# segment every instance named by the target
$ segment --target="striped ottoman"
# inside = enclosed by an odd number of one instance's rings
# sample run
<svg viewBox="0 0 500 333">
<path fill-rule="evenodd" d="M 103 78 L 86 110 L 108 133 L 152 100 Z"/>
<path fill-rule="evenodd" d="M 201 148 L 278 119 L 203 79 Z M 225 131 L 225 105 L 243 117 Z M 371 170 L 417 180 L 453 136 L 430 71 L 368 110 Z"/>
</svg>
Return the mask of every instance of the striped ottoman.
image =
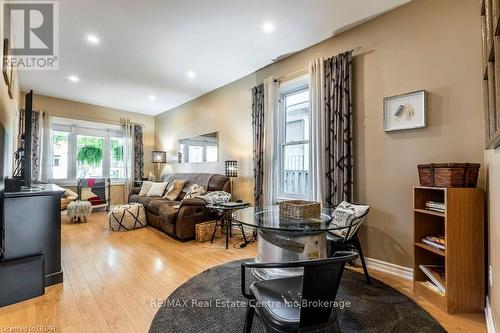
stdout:
<svg viewBox="0 0 500 333">
<path fill-rule="evenodd" d="M 129 204 L 118 206 L 111 209 L 108 215 L 109 229 L 112 231 L 128 231 L 144 227 L 147 225 L 144 206 L 138 203 Z"/>
</svg>

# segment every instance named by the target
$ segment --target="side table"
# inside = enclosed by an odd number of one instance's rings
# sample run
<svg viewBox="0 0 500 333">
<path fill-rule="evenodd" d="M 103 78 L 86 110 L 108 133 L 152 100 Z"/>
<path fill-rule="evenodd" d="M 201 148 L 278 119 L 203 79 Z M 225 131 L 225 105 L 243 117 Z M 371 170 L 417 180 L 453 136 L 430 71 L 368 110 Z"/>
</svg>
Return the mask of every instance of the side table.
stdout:
<svg viewBox="0 0 500 333">
<path fill-rule="evenodd" d="M 228 249 L 229 240 L 232 236 L 232 229 L 233 225 L 238 226 L 242 233 L 244 240 L 244 244 L 242 247 L 246 246 L 248 243 L 244 230 L 243 225 L 237 222 L 233 222 L 232 216 L 234 211 L 245 208 L 249 207 L 251 205 L 248 203 L 242 203 L 238 205 L 234 203 L 222 203 L 218 204 L 208 204 L 205 206 L 209 209 L 214 210 L 220 213 L 221 217 L 216 223 L 212 237 L 211 242 L 212 244 L 218 227 L 225 227 L 225 233 L 226 237 L 225 244 L 226 249 Z"/>
</svg>

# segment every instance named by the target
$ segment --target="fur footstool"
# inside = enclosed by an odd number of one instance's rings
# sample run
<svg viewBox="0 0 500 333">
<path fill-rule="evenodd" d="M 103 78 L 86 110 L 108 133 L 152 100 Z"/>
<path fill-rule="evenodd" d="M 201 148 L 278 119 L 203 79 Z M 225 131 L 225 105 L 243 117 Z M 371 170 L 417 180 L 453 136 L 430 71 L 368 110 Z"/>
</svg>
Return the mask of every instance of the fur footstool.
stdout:
<svg viewBox="0 0 500 333">
<path fill-rule="evenodd" d="M 84 221 L 82 222 L 87 222 L 87 217 L 91 214 L 92 210 L 92 206 L 90 202 L 86 201 L 73 201 L 68 204 L 67 209 L 67 215 L 68 213 L 70 223 L 79 222 Z"/>
<path fill-rule="evenodd" d="M 108 215 L 109 227 L 111 231 L 128 231 L 144 227 L 147 225 L 144 206 L 138 203 L 132 203 L 130 204 L 122 205 L 111 209 Z"/>
</svg>

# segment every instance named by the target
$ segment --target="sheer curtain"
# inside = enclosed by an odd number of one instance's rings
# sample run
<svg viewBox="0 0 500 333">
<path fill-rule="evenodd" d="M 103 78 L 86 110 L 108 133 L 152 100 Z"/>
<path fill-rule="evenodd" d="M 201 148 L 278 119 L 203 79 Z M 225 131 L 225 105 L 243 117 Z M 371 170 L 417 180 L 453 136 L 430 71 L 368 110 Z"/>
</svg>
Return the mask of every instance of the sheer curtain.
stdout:
<svg viewBox="0 0 500 333">
<path fill-rule="evenodd" d="M 123 129 L 123 145 L 124 171 L 124 196 L 126 202 L 128 197 L 128 196 L 134 185 L 134 140 L 135 136 L 134 131 L 134 124 L 127 123 L 122 125 Z"/>
<path fill-rule="evenodd" d="M 276 203 L 278 192 L 278 173 L 277 175 L 278 155 L 275 145 L 278 139 L 279 111 L 279 84 L 272 76 L 264 81 L 264 114 L 266 115 L 264 118 L 264 169 L 263 192 L 263 205 L 271 205 Z"/>
<path fill-rule="evenodd" d="M 324 185 L 326 180 L 325 165 L 325 129 L 326 119 L 324 110 L 325 106 L 324 97 L 325 99 L 324 90 L 325 83 L 324 68 L 324 58 L 317 58 L 310 62 L 309 66 L 310 86 L 310 105 L 311 127 L 311 161 L 309 191 L 311 200 L 318 201 L 325 205 L 324 194 Z"/>
<path fill-rule="evenodd" d="M 51 164 L 52 148 L 51 133 L 52 119 L 51 115 L 47 112 L 41 112 L 41 136 L 40 134 L 41 140 L 40 155 L 39 159 L 40 161 L 39 168 L 40 166 L 39 179 L 40 181 L 45 183 L 52 178 L 52 162 Z"/>
</svg>

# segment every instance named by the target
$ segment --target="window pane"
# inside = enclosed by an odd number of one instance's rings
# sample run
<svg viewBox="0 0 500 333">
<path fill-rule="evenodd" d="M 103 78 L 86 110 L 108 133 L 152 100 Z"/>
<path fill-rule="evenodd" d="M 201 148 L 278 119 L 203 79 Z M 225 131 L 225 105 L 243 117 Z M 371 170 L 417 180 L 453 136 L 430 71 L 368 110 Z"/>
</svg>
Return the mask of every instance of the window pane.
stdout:
<svg viewBox="0 0 500 333">
<path fill-rule="evenodd" d="M 308 193 L 309 181 L 309 144 L 299 144 L 295 145 L 290 145 L 284 146 L 283 157 L 283 192 L 288 194 L 305 195 Z"/>
<path fill-rule="evenodd" d="M 119 138 L 111 137 L 110 140 L 110 178 L 117 178 L 121 179 L 125 178 L 124 170 L 123 149 L 123 139 Z"/>
<path fill-rule="evenodd" d="M 51 131 L 52 153 L 52 179 L 68 179 L 68 141 L 69 133 L 56 131 Z"/>
<path fill-rule="evenodd" d="M 309 90 L 286 95 L 285 100 L 285 116 L 286 126 L 285 130 L 286 136 L 286 142 L 302 141 L 309 140 L 310 117 L 309 112 Z"/>
<path fill-rule="evenodd" d="M 103 163 L 104 139 L 100 137 L 77 135 L 77 178 L 102 177 L 103 173 L 102 166 Z"/>
</svg>

